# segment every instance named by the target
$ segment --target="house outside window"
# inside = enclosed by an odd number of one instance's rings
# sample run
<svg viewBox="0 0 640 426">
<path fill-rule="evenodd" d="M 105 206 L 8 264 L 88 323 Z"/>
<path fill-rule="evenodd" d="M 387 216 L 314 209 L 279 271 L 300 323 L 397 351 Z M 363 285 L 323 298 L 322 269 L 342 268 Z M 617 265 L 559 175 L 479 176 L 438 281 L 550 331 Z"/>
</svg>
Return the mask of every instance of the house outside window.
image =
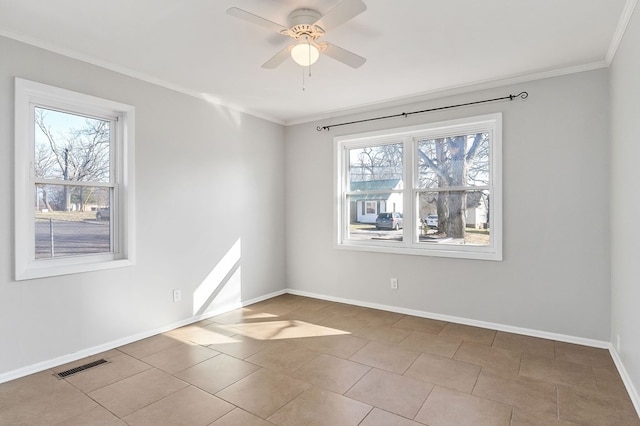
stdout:
<svg viewBox="0 0 640 426">
<path fill-rule="evenodd" d="M 336 247 L 343 249 L 494 260 L 502 260 L 501 127 L 501 114 L 490 115 L 370 133 L 335 137 L 336 183 Z M 376 229 L 374 222 L 378 213 L 397 211 L 404 216 L 404 226 L 400 229 Z"/>
<path fill-rule="evenodd" d="M 133 107 L 21 79 L 16 79 L 16 244 L 16 280 L 74 273 L 130 265 L 133 260 Z"/>
</svg>

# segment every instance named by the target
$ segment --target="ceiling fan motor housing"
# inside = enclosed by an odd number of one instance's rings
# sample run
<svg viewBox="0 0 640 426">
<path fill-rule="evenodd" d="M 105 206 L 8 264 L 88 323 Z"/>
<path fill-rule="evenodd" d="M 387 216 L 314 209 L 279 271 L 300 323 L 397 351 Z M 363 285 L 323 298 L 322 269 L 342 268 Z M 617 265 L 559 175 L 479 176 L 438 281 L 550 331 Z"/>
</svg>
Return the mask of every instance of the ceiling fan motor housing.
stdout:
<svg viewBox="0 0 640 426">
<path fill-rule="evenodd" d="M 302 8 L 295 10 L 289 14 L 288 19 L 290 27 L 289 30 L 283 31 L 281 32 L 296 39 L 300 39 L 301 36 L 306 35 L 313 40 L 323 35 L 325 31 L 320 27 L 314 24 L 323 16 L 318 12 L 311 9 Z"/>
</svg>

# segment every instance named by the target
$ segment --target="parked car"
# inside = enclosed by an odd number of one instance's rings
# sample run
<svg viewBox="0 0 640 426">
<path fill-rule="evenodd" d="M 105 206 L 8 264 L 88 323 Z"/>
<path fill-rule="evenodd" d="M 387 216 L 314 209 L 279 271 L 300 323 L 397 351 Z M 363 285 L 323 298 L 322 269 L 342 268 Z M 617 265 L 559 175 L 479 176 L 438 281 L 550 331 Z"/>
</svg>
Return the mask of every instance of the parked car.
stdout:
<svg viewBox="0 0 640 426">
<path fill-rule="evenodd" d="M 96 215 L 96 219 L 99 220 L 108 220 L 110 217 L 110 208 L 108 207 L 104 208 L 102 208 L 97 210 Z"/>
<path fill-rule="evenodd" d="M 427 216 L 426 221 L 426 225 L 431 228 L 437 228 L 438 226 L 438 215 L 436 214 L 431 214 Z"/>
<path fill-rule="evenodd" d="M 395 212 L 386 212 L 384 213 L 380 213 L 377 218 L 375 223 L 376 229 L 392 229 L 397 230 L 403 228 L 403 217 L 401 213 Z"/>
</svg>

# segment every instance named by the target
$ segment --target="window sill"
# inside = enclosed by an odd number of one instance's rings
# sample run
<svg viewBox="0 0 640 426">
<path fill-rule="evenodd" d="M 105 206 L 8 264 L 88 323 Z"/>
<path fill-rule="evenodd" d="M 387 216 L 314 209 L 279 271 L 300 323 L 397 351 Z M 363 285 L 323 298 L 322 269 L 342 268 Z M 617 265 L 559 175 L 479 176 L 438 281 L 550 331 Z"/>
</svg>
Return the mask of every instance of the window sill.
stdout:
<svg viewBox="0 0 640 426">
<path fill-rule="evenodd" d="M 66 275 L 78 273 L 90 272 L 116 268 L 133 266 L 135 264 L 133 260 L 129 259 L 115 259 L 115 260 L 88 262 L 72 264 L 62 264 L 52 265 L 51 262 L 43 261 L 36 261 L 22 268 L 17 268 L 16 273 L 16 281 L 28 280 L 33 279 L 56 276 Z"/>
<path fill-rule="evenodd" d="M 341 250 L 359 251 L 379 253 L 391 254 L 425 256 L 454 258 L 478 260 L 502 261 L 502 252 L 493 247 L 482 247 L 460 246 L 440 246 L 436 249 L 429 247 L 402 246 L 380 245 L 375 245 L 364 243 L 345 242 L 335 244 L 334 248 Z"/>
</svg>

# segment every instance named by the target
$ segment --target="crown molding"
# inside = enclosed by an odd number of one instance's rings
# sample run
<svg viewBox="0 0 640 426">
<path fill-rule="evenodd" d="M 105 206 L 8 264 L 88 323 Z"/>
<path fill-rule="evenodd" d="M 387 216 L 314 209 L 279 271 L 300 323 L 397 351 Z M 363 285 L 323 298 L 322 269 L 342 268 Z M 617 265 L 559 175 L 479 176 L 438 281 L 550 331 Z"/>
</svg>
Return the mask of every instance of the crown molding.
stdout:
<svg viewBox="0 0 640 426">
<path fill-rule="evenodd" d="M 606 61 L 609 66 L 613 63 L 614 58 L 625 33 L 634 11 L 637 5 L 638 0 L 627 0 L 613 37 L 608 51 L 606 57 Z"/>
</svg>

